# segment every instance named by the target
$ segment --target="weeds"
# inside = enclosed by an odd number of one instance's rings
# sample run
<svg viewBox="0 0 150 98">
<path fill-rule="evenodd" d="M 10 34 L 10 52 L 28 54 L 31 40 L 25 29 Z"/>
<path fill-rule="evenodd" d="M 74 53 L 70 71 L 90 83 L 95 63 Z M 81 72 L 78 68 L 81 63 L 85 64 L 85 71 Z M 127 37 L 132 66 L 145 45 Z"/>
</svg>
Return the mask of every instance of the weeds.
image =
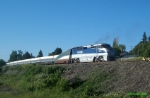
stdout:
<svg viewBox="0 0 150 98">
<path fill-rule="evenodd" d="M 124 94 L 114 94 L 116 93 L 110 94 L 105 94 L 108 92 L 105 92 L 108 85 L 112 83 L 110 82 L 116 80 L 114 74 L 109 73 L 98 70 L 94 71 L 94 72 L 88 80 L 84 80 L 84 81 L 78 76 L 73 77 L 72 79 L 68 80 L 62 77 L 62 75 L 64 68 L 59 66 L 54 66 L 34 65 L 25 65 L 23 66 L 3 66 L 0 72 L 1 73 L 0 78 L 0 87 L 6 86 L 10 87 L 12 91 L 18 90 L 19 92 L 23 92 L 15 95 L 11 94 L 10 92 L 6 93 L 1 92 L 0 94 L 1 98 L 5 97 L 5 98 L 9 97 L 14 98 L 22 96 L 25 98 L 34 98 L 32 97 L 41 98 L 61 98 L 59 97 L 68 98 L 72 98 L 70 97 L 79 98 L 100 98 L 98 97 L 105 98 L 124 98 Z M 65 70 L 69 70 L 71 69 L 67 69 Z"/>
</svg>

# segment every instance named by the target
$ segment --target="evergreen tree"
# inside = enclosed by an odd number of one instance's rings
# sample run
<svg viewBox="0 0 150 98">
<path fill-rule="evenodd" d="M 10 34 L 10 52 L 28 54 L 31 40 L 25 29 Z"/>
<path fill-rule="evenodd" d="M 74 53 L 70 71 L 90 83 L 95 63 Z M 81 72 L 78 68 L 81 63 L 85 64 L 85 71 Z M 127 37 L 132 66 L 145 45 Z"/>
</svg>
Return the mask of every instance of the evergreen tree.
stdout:
<svg viewBox="0 0 150 98">
<path fill-rule="evenodd" d="M 6 62 L 2 59 L 0 59 L 0 67 L 6 64 Z"/>
<path fill-rule="evenodd" d="M 54 52 L 50 53 L 49 52 L 49 56 L 56 55 L 58 55 L 62 53 L 62 49 L 57 47 Z"/>
<path fill-rule="evenodd" d="M 19 51 L 18 49 L 17 60 L 22 60 L 23 58 L 23 53 L 20 49 Z"/>
<path fill-rule="evenodd" d="M 10 55 L 10 57 L 8 61 L 10 62 L 15 61 L 17 60 L 18 54 L 17 56 L 17 51 L 14 51 L 14 49 Z"/>
<path fill-rule="evenodd" d="M 147 32 L 144 32 L 142 40 L 145 44 L 147 42 L 147 38 L 146 33 Z"/>
<path fill-rule="evenodd" d="M 27 59 L 31 58 L 31 57 L 28 51 L 27 52 L 26 51 L 24 55 L 23 53 L 23 59 Z"/>
<path fill-rule="evenodd" d="M 119 47 L 119 40 L 118 39 L 120 38 L 116 37 L 115 37 L 113 41 L 113 45 L 112 46 L 115 52 L 115 56 L 118 57 L 120 56 L 122 47 Z"/>
<path fill-rule="evenodd" d="M 118 38 L 116 36 L 113 41 L 113 46 L 112 44 L 113 48 L 118 48 Z"/>
<path fill-rule="evenodd" d="M 61 53 L 62 53 L 62 49 L 60 48 L 56 48 L 55 51 L 55 55 L 57 55 Z"/>
<path fill-rule="evenodd" d="M 133 48 L 132 53 L 139 56 L 146 57 L 150 57 L 150 37 L 148 37 L 148 42 L 147 39 L 146 32 L 144 32 L 143 36 L 142 41 L 141 41 Z"/>
<path fill-rule="evenodd" d="M 43 54 L 41 50 L 40 49 L 38 56 L 36 57 L 43 57 Z"/>
</svg>

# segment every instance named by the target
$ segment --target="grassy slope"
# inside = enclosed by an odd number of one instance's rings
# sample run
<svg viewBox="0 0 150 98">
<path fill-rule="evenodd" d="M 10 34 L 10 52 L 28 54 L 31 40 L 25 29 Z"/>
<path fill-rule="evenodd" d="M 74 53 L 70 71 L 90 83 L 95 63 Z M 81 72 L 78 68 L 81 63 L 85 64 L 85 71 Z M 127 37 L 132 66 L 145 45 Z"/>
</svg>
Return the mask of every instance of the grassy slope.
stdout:
<svg viewBox="0 0 150 98">
<path fill-rule="evenodd" d="M 130 63 L 126 63 L 124 64 L 119 62 L 117 63 L 102 63 L 101 65 L 97 64 L 91 65 L 93 64 L 85 64 L 61 66 L 52 66 L 34 65 L 12 66 L 4 66 L 4 67 L 0 69 L 0 94 L 1 98 L 9 98 L 7 97 L 16 98 L 21 98 L 19 97 L 28 98 L 73 98 L 81 98 L 85 97 L 100 98 L 98 97 L 107 98 L 124 98 L 124 97 L 128 98 L 127 91 L 129 90 L 130 92 L 135 91 L 136 87 L 133 90 L 125 87 L 127 85 L 128 79 L 133 79 L 133 77 L 124 77 L 125 75 L 130 74 L 133 72 L 137 72 L 134 69 L 139 70 L 139 67 L 138 69 L 135 63 L 134 65 L 130 67 Z M 143 70 L 149 69 L 149 66 L 144 66 Z M 134 82 L 130 81 L 133 88 L 134 88 Z M 139 73 L 135 73 L 134 76 L 139 75 Z M 139 65 L 140 69 L 142 69 L 143 66 Z M 144 77 L 148 78 L 148 75 Z M 149 71 L 147 74 L 149 75 Z M 141 89 L 146 92 L 145 90 Z M 128 86 L 130 86 L 129 83 Z M 122 82 L 125 81 L 124 83 Z"/>
</svg>

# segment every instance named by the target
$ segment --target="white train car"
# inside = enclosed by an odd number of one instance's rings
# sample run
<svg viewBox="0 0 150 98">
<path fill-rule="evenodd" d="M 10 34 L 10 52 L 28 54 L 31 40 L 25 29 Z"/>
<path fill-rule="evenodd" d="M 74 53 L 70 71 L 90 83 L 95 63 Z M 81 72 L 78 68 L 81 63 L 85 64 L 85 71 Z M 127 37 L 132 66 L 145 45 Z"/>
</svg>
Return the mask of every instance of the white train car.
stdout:
<svg viewBox="0 0 150 98">
<path fill-rule="evenodd" d="M 47 56 L 35 58 L 33 58 L 22 60 L 15 61 L 7 63 L 6 64 L 6 65 L 11 66 L 12 65 L 16 65 L 29 64 L 50 64 L 54 62 L 54 59 L 59 55 L 55 55 L 53 56 Z"/>
</svg>

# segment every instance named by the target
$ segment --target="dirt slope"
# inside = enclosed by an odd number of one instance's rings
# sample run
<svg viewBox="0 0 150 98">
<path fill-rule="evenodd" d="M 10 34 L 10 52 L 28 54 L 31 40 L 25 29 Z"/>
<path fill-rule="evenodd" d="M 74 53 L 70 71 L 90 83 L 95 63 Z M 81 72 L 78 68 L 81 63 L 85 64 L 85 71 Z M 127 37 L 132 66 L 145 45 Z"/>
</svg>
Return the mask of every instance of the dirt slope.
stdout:
<svg viewBox="0 0 150 98">
<path fill-rule="evenodd" d="M 150 62 L 144 62 L 140 61 L 142 62 L 110 62 L 92 63 L 82 63 L 76 64 L 62 65 L 60 65 L 65 67 L 68 69 L 64 72 L 63 76 L 68 79 L 70 79 L 77 75 L 82 79 L 84 79 L 84 80 L 89 78 L 91 73 L 96 70 L 100 70 L 100 71 L 109 73 L 113 73 L 117 80 L 115 81 L 111 81 L 111 84 L 108 84 L 107 88 L 106 86 L 106 91 L 109 92 L 122 92 L 126 93 L 135 91 L 138 92 L 146 92 L 149 96 L 150 94 Z"/>
</svg>

